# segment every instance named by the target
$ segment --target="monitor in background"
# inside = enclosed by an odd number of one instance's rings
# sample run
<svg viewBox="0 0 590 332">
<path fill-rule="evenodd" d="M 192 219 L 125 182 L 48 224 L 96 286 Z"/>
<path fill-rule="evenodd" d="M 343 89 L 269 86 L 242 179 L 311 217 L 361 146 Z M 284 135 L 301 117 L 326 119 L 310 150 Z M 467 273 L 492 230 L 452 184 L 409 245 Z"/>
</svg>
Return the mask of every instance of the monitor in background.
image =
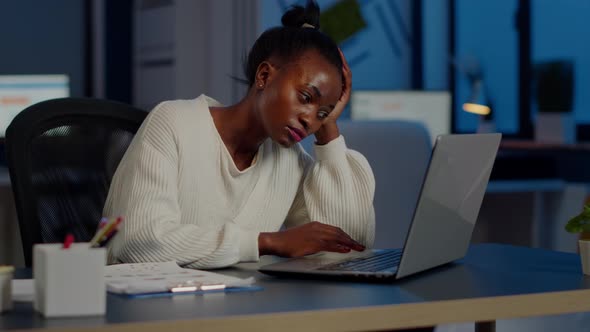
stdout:
<svg viewBox="0 0 590 332">
<path fill-rule="evenodd" d="M 4 138 L 6 130 L 8 126 L 16 115 L 27 107 L 38 102 L 50 99 L 68 97 L 70 93 L 69 83 L 69 79 L 67 75 L 0 75 L 0 138 Z"/>
<path fill-rule="evenodd" d="M 354 120 L 376 120 L 393 119 L 422 122 L 428 131 L 433 143 L 438 135 L 447 134 L 451 133 L 451 99 L 449 91 L 367 91 L 359 90 L 352 92 L 351 99 L 351 118 Z"/>
</svg>

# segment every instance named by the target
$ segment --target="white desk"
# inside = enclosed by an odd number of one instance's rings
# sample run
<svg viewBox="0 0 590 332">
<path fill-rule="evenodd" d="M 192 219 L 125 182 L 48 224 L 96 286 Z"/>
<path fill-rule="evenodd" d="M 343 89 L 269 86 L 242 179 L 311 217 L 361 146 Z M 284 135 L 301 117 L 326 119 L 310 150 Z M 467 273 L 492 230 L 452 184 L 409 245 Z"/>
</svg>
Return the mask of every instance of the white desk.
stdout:
<svg viewBox="0 0 590 332">
<path fill-rule="evenodd" d="M 483 322 L 478 326 L 492 328 L 494 320 L 590 311 L 590 277 L 582 276 L 579 255 L 536 249 L 504 245 L 487 244 L 472 246 L 466 258 L 456 263 L 388 284 L 359 283 L 275 278 L 255 272 L 257 264 L 241 264 L 236 267 L 217 271 L 240 277 L 255 276 L 263 291 L 220 294 L 210 294 L 203 296 L 186 295 L 144 299 L 131 299 L 114 295 L 108 295 L 106 316 L 101 317 L 58 319 L 45 319 L 33 312 L 31 303 L 17 303 L 13 312 L 0 315 L 0 330 L 41 330 L 60 331 L 66 328 L 70 331 L 248 331 L 376 331 L 464 322 Z"/>
</svg>

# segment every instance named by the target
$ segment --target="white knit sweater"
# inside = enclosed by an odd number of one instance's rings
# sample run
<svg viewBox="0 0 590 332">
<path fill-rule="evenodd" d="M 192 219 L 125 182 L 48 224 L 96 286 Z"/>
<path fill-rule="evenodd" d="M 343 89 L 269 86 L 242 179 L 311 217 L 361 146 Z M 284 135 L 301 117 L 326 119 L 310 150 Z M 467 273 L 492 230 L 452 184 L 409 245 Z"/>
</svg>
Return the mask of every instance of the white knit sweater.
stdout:
<svg viewBox="0 0 590 332">
<path fill-rule="evenodd" d="M 243 171 L 238 170 L 220 137 L 209 111 L 209 106 L 220 106 L 217 101 L 202 95 L 194 100 L 180 100 L 161 103 L 147 117 L 124 156 L 114 176 L 104 210 L 104 216 L 124 216 L 124 221 L 118 234 L 108 246 L 109 262 L 138 262 L 175 260 L 179 265 L 194 268 L 214 268 L 228 266 L 239 262 L 259 260 L 258 235 L 262 232 L 276 232 L 284 224 L 287 228 L 305 223 L 311 220 L 338 226 L 359 242 L 371 247 L 374 239 L 374 219 L 373 200 L 375 181 L 369 164 L 360 153 L 347 149 L 342 136 L 323 146 L 315 146 L 316 162 L 298 144 L 291 148 L 284 148 L 268 139 L 261 146 L 252 165 Z"/>
</svg>

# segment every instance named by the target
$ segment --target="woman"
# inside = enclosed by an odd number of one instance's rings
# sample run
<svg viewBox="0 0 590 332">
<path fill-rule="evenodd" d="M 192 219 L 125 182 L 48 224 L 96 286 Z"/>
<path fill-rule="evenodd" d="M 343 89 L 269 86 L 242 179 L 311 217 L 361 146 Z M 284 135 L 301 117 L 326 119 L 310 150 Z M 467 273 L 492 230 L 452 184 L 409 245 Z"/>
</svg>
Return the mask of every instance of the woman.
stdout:
<svg viewBox="0 0 590 332">
<path fill-rule="evenodd" d="M 163 102 L 152 111 L 140 129 L 121 162 L 112 181 L 104 212 L 106 216 L 124 215 L 125 219 L 120 232 L 109 245 L 110 263 L 176 260 L 180 266 L 196 268 L 218 268 L 246 261 L 257 261 L 260 255 L 270 254 L 288 257 L 298 257 L 322 251 L 347 252 L 371 246 L 374 238 L 374 214 L 373 210 L 374 178 L 367 160 L 357 152 L 347 149 L 336 123 L 350 96 L 352 74 L 334 41 L 319 31 L 319 9 L 315 1 L 308 1 L 306 7 L 294 7 L 282 16 L 283 27 L 268 29 L 257 39 L 248 56 L 245 68 L 249 89 L 246 96 L 235 105 L 224 106 L 204 95 L 195 99 Z M 315 134 L 315 162 L 297 143 L 310 134 Z"/>
</svg>

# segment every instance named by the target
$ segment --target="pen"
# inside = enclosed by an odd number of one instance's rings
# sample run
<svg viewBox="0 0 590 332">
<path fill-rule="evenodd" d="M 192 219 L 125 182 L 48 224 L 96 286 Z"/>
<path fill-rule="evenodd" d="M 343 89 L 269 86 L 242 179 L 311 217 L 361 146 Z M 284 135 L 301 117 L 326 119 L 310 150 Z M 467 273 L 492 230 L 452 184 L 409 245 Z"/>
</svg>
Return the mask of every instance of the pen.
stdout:
<svg viewBox="0 0 590 332">
<path fill-rule="evenodd" d="M 122 221 L 122 217 L 119 217 L 115 219 L 112 219 L 103 227 L 99 229 L 99 230 L 90 242 L 90 247 L 96 247 L 103 238 L 106 235 L 115 227 Z"/>
<path fill-rule="evenodd" d="M 74 241 L 74 237 L 73 234 L 69 233 L 67 234 L 66 234 L 63 245 L 63 249 L 69 249 L 71 245 Z"/>
<path fill-rule="evenodd" d="M 182 282 L 174 283 L 168 286 L 169 291 L 173 293 L 191 292 L 198 291 L 205 291 L 224 290 L 226 287 L 226 285 L 222 283 L 206 283 L 196 282 L 192 280 Z"/>
<path fill-rule="evenodd" d="M 98 247 L 105 247 L 112 238 L 117 234 L 118 230 L 119 229 L 115 229 L 104 237 L 103 238 L 100 242 L 99 241 Z"/>
<path fill-rule="evenodd" d="M 105 240 L 105 239 L 110 237 L 115 233 L 117 232 L 119 225 L 123 220 L 123 217 L 118 217 L 115 222 L 105 233 L 101 240 Z"/>
</svg>

